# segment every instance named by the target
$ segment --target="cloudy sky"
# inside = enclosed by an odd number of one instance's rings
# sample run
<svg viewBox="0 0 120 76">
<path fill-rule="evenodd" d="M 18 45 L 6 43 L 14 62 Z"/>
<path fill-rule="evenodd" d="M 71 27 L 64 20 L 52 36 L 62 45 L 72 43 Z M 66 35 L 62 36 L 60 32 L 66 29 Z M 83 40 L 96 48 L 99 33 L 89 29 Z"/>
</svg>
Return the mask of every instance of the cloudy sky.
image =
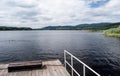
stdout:
<svg viewBox="0 0 120 76">
<path fill-rule="evenodd" d="M 10 26 L 27 27 L 33 27 L 31 28 L 43 27 L 51 25 L 73 25 L 87 23 L 107 22 L 120 22 L 120 0 L 0 0 L 0 26 Z"/>
</svg>

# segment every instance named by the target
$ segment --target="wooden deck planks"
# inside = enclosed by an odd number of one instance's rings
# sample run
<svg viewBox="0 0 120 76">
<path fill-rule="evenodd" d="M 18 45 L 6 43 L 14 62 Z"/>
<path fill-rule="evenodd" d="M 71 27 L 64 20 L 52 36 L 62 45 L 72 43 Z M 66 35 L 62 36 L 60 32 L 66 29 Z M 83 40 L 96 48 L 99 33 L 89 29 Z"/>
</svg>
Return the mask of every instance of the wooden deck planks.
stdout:
<svg viewBox="0 0 120 76">
<path fill-rule="evenodd" d="M 57 59 L 58 60 L 50 60 L 41 62 L 44 64 L 42 65 L 46 65 L 46 68 L 33 70 L 22 71 L 10 72 L 8 74 L 8 70 L 7 69 L 9 64 L 5 65 L 7 64 L 0 64 L 0 76 L 70 76 L 68 72 L 66 71 L 61 62 Z M 14 62 L 13 65 L 11 66 L 14 66 Z"/>
<path fill-rule="evenodd" d="M 7 69 L 5 70 L 0 70 L 0 76 L 7 76 L 7 73 L 8 75 Z"/>
<path fill-rule="evenodd" d="M 7 68 L 9 64 L 0 64 L 0 76 L 7 76 L 8 72 L 8 69 Z"/>
</svg>

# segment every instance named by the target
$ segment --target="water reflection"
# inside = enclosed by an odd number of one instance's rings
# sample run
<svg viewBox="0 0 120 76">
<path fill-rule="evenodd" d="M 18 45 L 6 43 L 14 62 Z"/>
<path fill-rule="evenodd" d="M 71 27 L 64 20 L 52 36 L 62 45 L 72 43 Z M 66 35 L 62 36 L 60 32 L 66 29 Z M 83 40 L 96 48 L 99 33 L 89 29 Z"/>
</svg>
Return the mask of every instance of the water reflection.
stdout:
<svg viewBox="0 0 120 76">
<path fill-rule="evenodd" d="M 1 63 L 5 62 L 22 61 L 28 60 L 49 59 L 59 58 L 62 62 L 63 60 L 63 50 L 69 50 L 69 51 L 91 67 L 104 76 L 119 76 L 120 74 L 120 38 L 116 38 L 103 36 L 101 32 L 82 31 L 1 31 L 0 34 L 0 61 Z"/>
</svg>

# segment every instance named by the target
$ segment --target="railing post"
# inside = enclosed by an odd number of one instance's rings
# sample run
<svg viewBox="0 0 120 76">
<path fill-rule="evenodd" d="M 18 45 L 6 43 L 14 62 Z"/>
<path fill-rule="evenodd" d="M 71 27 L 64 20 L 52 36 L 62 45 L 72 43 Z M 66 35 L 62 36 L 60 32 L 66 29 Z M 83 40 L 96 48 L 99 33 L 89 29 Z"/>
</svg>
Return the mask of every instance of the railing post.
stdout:
<svg viewBox="0 0 120 76">
<path fill-rule="evenodd" d="M 71 63 L 72 69 L 71 67 L 72 75 L 73 76 L 73 57 L 71 55 Z"/>
<path fill-rule="evenodd" d="M 64 49 L 64 60 L 65 70 L 66 68 L 66 51 Z"/>
<path fill-rule="evenodd" d="M 100 76 L 100 74 L 99 74 L 87 65 L 83 62 L 70 53 L 68 51 L 64 50 L 64 62 L 65 68 L 67 71 L 66 65 L 69 64 L 67 65 L 71 67 L 71 71 L 72 75 L 70 76 L 74 76 L 74 72 L 75 73 L 79 76 L 81 75 L 74 69 L 73 63 L 73 59 L 77 60 L 79 62 L 83 65 L 83 76 L 86 76 L 86 70 L 85 72 L 86 68 L 88 69 L 98 76 Z M 66 59 L 67 55 L 66 57 L 67 54 L 70 55 L 71 59 L 71 65 Z"/>
<path fill-rule="evenodd" d="M 85 76 L 85 65 L 83 65 L 83 76 Z"/>
</svg>

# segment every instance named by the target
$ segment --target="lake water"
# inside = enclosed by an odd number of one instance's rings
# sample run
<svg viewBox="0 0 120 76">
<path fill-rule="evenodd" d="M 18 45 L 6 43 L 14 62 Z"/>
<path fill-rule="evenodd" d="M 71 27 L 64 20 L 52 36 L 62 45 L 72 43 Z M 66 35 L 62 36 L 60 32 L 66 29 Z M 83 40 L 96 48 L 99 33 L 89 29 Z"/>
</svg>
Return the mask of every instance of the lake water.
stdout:
<svg viewBox="0 0 120 76">
<path fill-rule="evenodd" d="M 81 31 L 80 31 L 0 31 L 0 62 L 2 63 L 19 61 L 38 60 L 56 59 L 56 58 L 60 59 L 63 63 L 63 50 L 67 50 L 80 59 L 95 70 L 103 76 L 120 76 L 120 40 L 119 38 L 107 37 L 102 34 L 102 32 Z M 80 68 L 78 67 L 77 67 L 78 69 Z"/>
</svg>

